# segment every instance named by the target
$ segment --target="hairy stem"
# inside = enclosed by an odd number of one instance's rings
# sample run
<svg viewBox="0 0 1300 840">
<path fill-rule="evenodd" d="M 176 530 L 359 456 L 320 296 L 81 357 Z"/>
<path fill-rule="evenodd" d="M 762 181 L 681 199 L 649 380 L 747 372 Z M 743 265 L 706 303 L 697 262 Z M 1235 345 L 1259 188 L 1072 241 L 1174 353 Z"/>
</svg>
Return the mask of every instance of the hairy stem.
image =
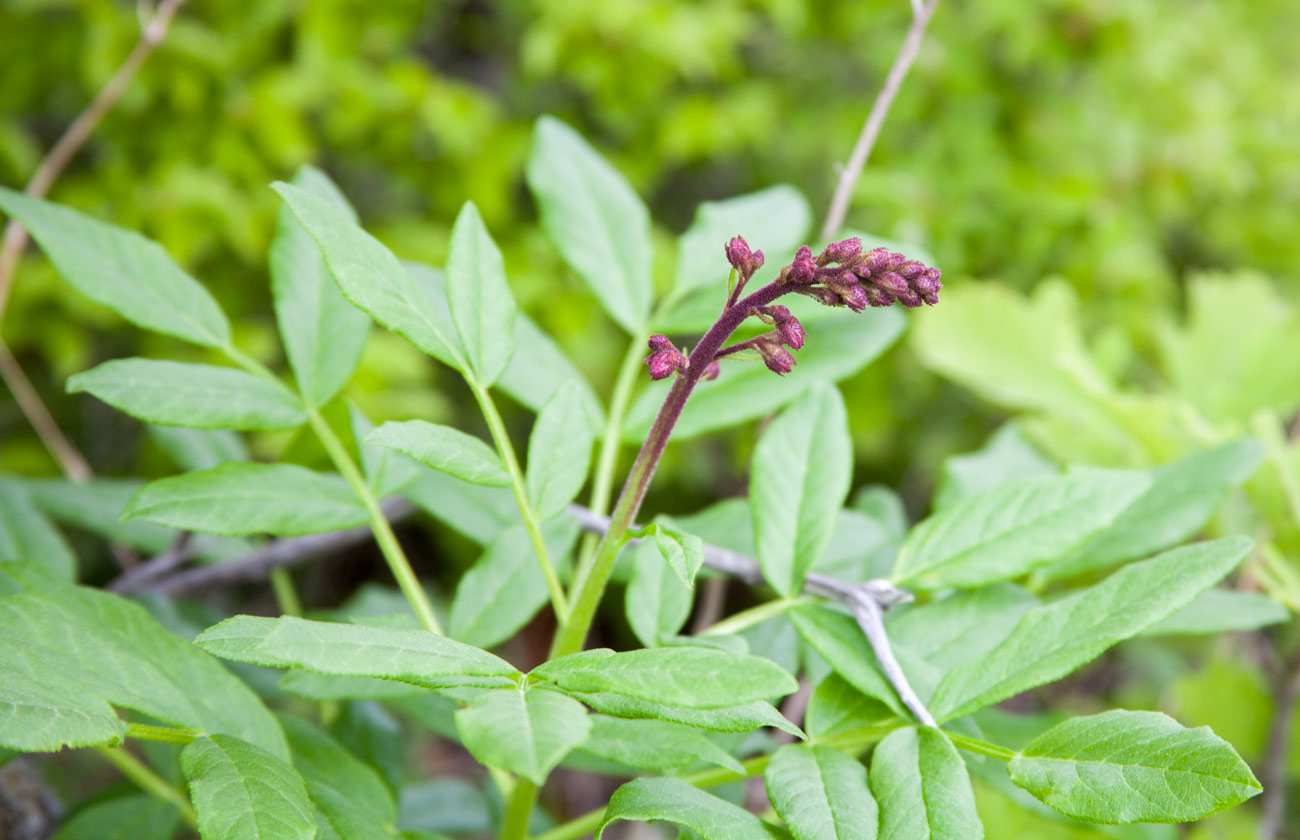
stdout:
<svg viewBox="0 0 1300 840">
<path fill-rule="evenodd" d="M 197 816 L 192 805 L 184 794 L 159 776 L 145 764 L 123 748 L 114 748 L 98 746 L 93 749 L 145 792 L 176 807 L 182 820 L 191 828 L 198 830 Z"/>
<path fill-rule="evenodd" d="M 512 489 L 531 544 L 546 582 L 557 621 L 562 625 L 569 619 L 569 608 L 565 594 L 547 549 L 536 512 L 528 498 L 521 469 L 514 449 L 507 434 L 504 423 L 488 390 L 478 382 L 467 377 L 467 381 L 489 427 L 497 452 L 504 462 L 512 480 Z"/>
</svg>

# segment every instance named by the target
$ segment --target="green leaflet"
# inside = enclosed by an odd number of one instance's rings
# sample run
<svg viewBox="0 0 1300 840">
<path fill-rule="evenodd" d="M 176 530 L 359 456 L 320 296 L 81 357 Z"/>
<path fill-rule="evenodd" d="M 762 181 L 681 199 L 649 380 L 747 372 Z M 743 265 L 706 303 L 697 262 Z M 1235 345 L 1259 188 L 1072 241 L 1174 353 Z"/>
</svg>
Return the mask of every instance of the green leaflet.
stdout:
<svg viewBox="0 0 1300 840">
<path fill-rule="evenodd" d="M 448 340 L 447 325 L 439 319 L 437 310 L 429 295 L 386 246 L 354 223 L 347 213 L 327 200 L 290 184 L 276 182 L 272 186 L 284 199 L 298 220 L 320 247 L 325 263 L 343 295 L 354 305 L 425 352 L 457 370 L 465 368 L 462 350 Z"/>
<path fill-rule="evenodd" d="M 170 840 L 175 833 L 179 820 L 175 806 L 150 796 L 141 794 L 116 798 L 98 802 L 80 810 L 59 828 L 51 840 Z"/>
<path fill-rule="evenodd" d="M 877 698 L 862 693 L 837 673 L 832 672 L 816 686 L 812 693 L 805 715 L 804 724 L 811 737 L 818 738 L 897 720 L 897 716 L 893 709 Z"/>
<path fill-rule="evenodd" d="M 693 590 L 696 575 L 704 562 L 704 545 L 701 538 L 686 532 L 669 519 L 660 516 L 648 531 L 652 534 L 654 544 L 661 558 L 685 586 Z"/>
<path fill-rule="evenodd" d="M 644 539 L 630 549 L 632 570 L 630 580 L 625 593 L 625 610 L 629 624 L 639 640 L 647 647 L 658 647 L 664 637 L 675 635 L 685 624 L 693 606 L 693 593 L 663 557 L 655 541 Z"/>
<path fill-rule="evenodd" d="M 592 650 L 555 659 L 538 666 L 529 675 L 551 682 L 565 691 L 586 692 L 612 692 L 657 703 L 700 709 L 734 706 L 793 693 L 798 687 L 793 677 L 770 660 L 754 656 L 734 654 L 712 648 L 681 647 L 645 649 L 618 653 L 605 649 Z"/>
<path fill-rule="evenodd" d="M 1002 583 L 967 591 L 959 591 L 944 598 L 919 607 L 908 606 L 897 618 L 891 611 L 887 625 L 889 637 L 895 646 L 907 649 L 941 670 L 946 671 L 994 647 L 1009 635 L 1026 612 L 1039 604 L 1038 599 L 1027 590 L 1010 583 Z"/>
<path fill-rule="evenodd" d="M 908 535 L 895 562 L 893 578 L 897 583 L 935 589 L 950 587 L 973 587 L 1018 577 L 1060 557 L 1109 524 L 1149 486 L 1149 480 L 1139 473 L 1086 469 L 1080 469 L 1063 476 L 1026 478 L 965 499 L 918 524 Z"/>
<path fill-rule="evenodd" d="M 939 511 L 967 497 L 991 490 L 1002 485 L 1019 479 L 1058 474 L 1059 469 L 1028 441 L 1017 424 L 1010 422 L 1000 427 L 978 451 L 950 457 L 943 463 L 942 474 L 932 502 L 934 510 Z"/>
<path fill-rule="evenodd" d="M 68 208 L 0 187 L 0 208 L 29 230 L 62 278 L 84 295 L 108 307 L 135 325 L 204 346 L 222 348 L 230 343 L 230 324 L 211 295 L 201 284 L 182 270 L 159 245 L 135 232 L 113 226 Z"/>
<path fill-rule="evenodd" d="M 18 485 L 0 481 L 0 562 L 27 561 L 53 570 L 61 577 L 68 580 L 76 579 L 77 559 L 62 536 L 46 518 L 32 503 L 26 491 Z"/>
<path fill-rule="evenodd" d="M 908 728 L 895 731 L 878 744 L 873 754 L 870 773 L 871 788 L 880 809 L 880 839 L 885 840 L 981 840 L 984 835 L 966 768 L 961 757 L 943 732 L 933 727 Z"/>
<path fill-rule="evenodd" d="M 705 840 L 778 840 L 790 837 L 785 831 L 765 823 L 752 813 L 698 789 L 677 778 L 640 778 L 624 784 L 615 792 L 595 833 L 596 840 L 600 838 L 606 826 L 617 820 L 640 821 L 663 820 L 689 828 Z"/>
<path fill-rule="evenodd" d="M 307 417 L 298 398 L 281 385 L 234 368 L 143 358 L 129 358 L 110 361 L 69 378 L 66 390 L 71 393 L 87 392 L 127 414 L 150 423 L 206 429 L 273 430 L 293 428 L 306 422 Z"/>
<path fill-rule="evenodd" d="M 541 785 L 551 770 L 573 749 L 586 741 L 591 725 L 587 713 L 580 703 L 556 691 L 541 687 L 528 690 L 485 691 L 455 713 L 456 728 L 466 748 L 480 763 L 510 771 Z"/>
<path fill-rule="evenodd" d="M 836 517 L 848 492 L 852 470 L 852 448 L 843 401 L 836 387 L 825 383 L 814 383 L 804 397 L 782 412 L 761 437 L 754 453 L 750 489 L 750 498 L 758 560 L 765 578 L 783 595 L 792 596 L 801 590 L 804 577 L 826 548 L 835 526 Z"/>
<path fill-rule="evenodd" d="M 409 459 L 392 449 L 367 443 L 365 439 L 375 427 L 368 417 L 349 401 L 348 410 L 353 438 L 356 443 L 365 477 L 376 496 L 382 497 L 401 491 L 419 475 L 425 472 Z"/>
<path fill-rule="evenodd" d="M 306 791 L 316 810 L 319 827 L 347 840 L 391 840 L 397 817 L 397 806 L 393 795 L 377 771 L 354 755 L 332 737 L 299 718 L 282 714 L 280 721 L 291 747 L 294 767 L 301 775 Z"/>
<path fill-rule="evenodd" d="M 859 691 L 882 702 L 901 718 L 911 718 L 892 687 L 876 665 L 874 654 L 857 623 L 848 615 L 821 606 L 805 606 L 790 610 L 787 614 L 801 637 L 816 650 L 831 668 Z"/>
<path fill-rule="evenodd" d="M 555 118 L 544 116 L 537 121 L 526 170 L 528 183 L 538 204 L 543 229 L 566 260 L 613 319 L 632 335 L 638 335 L 648 320 L 652 295 L 650 222 L 647 209 L 623 177 L 571 128 Z"/>
<path fill-rule="evenodd" d="M 701 709 L 658 703 L 614 692 L 584 692 L 569 690 L 569 694 L 595 710 L 614 717 L 639 720 L 648 719 L 661 720 L 712 731 L 734 733 L 749 732 L 762 727 L 774 727 L 803 739 L 801 730 L 782 716 L 778 710 L 768 703 L 758 701 L 734 706 Z"/>
<path fill-rule="evenodd" d="M 312 807 L 300 775 L 283 760 L 237 738 L 217 735 L 195 739 L 181 751 L 181 764 L 198 817 L 199 830 L 203 840 L 314 840 L 317 830 Z"/>
<path fill-rule="evenodd" d="M 540 519 L 548 519 L 559 514 L 575 499 L 586 480 L 590 464 L 594 439 L 588 421 L 588 410 L 584 402 L 584 391 L 578 380 L 569 380 L 558 387 L 539 413 L 530 437 L 525 482 L 528 497 Z"/>
<path fill-rule="evenodd" d="M 428 466 L 469 483 L 497 487 L 509 486 L 512 482 L 510 477 L 496 452 L 481 440 L 456 429 L 419 420 L 401 422 L 388 421 L 366 435 L 365 443 L 399 450 Z"/>
<path fill-rule="evenodd" d="M 469 369 L 477 380 L 485 386 L 491 386 L 505 369 L 514 351 L 513 338 L 516 305 L 506 278 L 502 255 L 488 232 L 476 207 L 472 202 L 466 202 L 454 223 L 446 266 L 446 295 L 451 314 Z"/>
<path fill-rule="evenodd" d="M 1115 644 L 1138 633 L 1179 609 L 1231 571 L 1252 547 L 1249 539 L 1234 537 L 1185 546 L 1127 566 L 1099 584 L 1029 611 L 1006 639 L 990 651 L 949 671 L 936 689 L 929 709 L 939 721 L 954 719 L 1070 673 Z"/>
<path fill-rule="evenodd" d="M 1185 634 L 1216 634 L 1234 631 L 1246 631 L 1286 622 L 1291 614 L 1283 605 L 1262 593 L 1212 587 L 1169 616 L 1144 630 L 1141 635 L 1150 636 Z"/>
<path fill-rule="evenodd" d="M 764 779 L 768 797 L 796 840 L 873 840 L 877 837 L 878 809 L 869 787 L 865 768 L 855 759 L 835 749 L 798 744 L 784 746 L 774 754 L 765 771 Z"/>
<path fill-rule="evenodd" d="M 285 463 L 271 464 L 232 462 L 211 469 L 187 473 L 148 483 L 133 496 L 122 511 L 122 519 L 144 519 L 180 529 L 232 536 L 266 533 L 288 536 L 325 532 L 355 527 L 369 521 L 368 512 L 341 478 Z"/>
<path fill-rule="evenodd" d="M 1258 794 L 1262 789 L 1249 768 L 1231 746 L 1205 727 L 1187 729 L 1162 713 L 1115 710 L 1096 715 L 1067 720 L 1034 739 L 1011 760 L 1008 770 L 1013 782 L 1053 808 L 1075 818 L 1106 824 L 1192 821 L 1222 811 Z"/>
<path fill-rule="evenodd" d="M 286 204 L 278 210 L 275 236 L 269 254 L 272 293 L 276 317 L 286 354 L 300 392 L 309 404 L 319 407 L 328 402 L 350 379 L 358 364 L 369 330 L 369 317 L 345 299 L 332 279 L 321 255 L 321 249 Z M 294 176 L 293 185 L 331 204 L 350 222 L 356 224 L 356 215 L 341 192 L 323 172 L 310 166 L 302 166 Z"/>
<path fill-rule="evenodd" d="M 425 631 L 314 621 L 285 616 L 274 620 L 239 615 L 206 629 L 194 643 L 223 658 L 273 667 L 296 667 L 326 675 L 373 677 L 400 681 L 432 688 L 461 686 L 498 687 L 512 686 L 520 674 L 510 664 L 483 650 Z"/>
<path fill-rule="evenodd" d="M 402 489 L 402 495 L 424 511 L 472 541 L 481 545 L 489 544 L 506 528 L 518 520 L 518 508 L 512 493 L 507 488 L 472 485 L 438 471 L 421 469 L 418 475 Z"/>
<path fill-rule="evenodd" d="M 184 470 L 202 470 L 232 461 L 245 461 L 251 458 L 242 438 L 235 432 L 227 430 L 203 430 L 178 427 L 150 425 L 148 429 L 149 435 L 177 466 Z"/>
<path fill-rule="evenodd" d="M 579 750 L 639 771 L 664 771 L 682 769 L 701 760 L 731 770 L 741 777 L 745 771 L 736 759 L 696 729 L 664 721 L 647 719 L 639 720 L 592 716 L 590 734 Z"/>
</svg>

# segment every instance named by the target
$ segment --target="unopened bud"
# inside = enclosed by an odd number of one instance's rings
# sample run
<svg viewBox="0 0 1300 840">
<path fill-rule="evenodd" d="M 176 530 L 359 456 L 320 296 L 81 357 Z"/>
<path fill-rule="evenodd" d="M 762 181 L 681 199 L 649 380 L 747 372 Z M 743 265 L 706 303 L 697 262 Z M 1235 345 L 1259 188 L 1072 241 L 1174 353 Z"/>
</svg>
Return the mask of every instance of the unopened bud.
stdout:
<svg viewBox="0 0 1300 840">
<path fill-rule="evenodd" d="M 802 348 L 805 340 L 806 332 L 797 318 L 791 315 L 785 319 L 777 321 L 776 330 L 785 344 L 796 350 Z"/>
<path fill-rule="evenodd" d="M 716 360 L 707 365 L 701 377 L 702 380 L 709 381 L 716 380 L 720 374 L 720 365 Z"/>
<path fill-rule="evenodd" d="M 817 262 L 818 266 L 825 266 L 834 263 L 840 263 L 855 257 L 860 253 L 862 244 L 859 238 L 854 237 L 829 244 L 818 257 Z"/>
<path fill-rule="evenodd" d="M 652 380 L 662 380 L 685 368 L 687 358 L 672 343 L 670 339 L 661 334 L 650 336 L 648 344 L 652 352 L 645 358 L 644 363 L 648 366 Z"/>
<path fill-rule="evenodd" d="M 748 280 L 764 264 L 764 256 L 762 251 L 752 251 L 742 236 L 735 236 L 726 244 L 725 251 L 728 261 L 744 279 Z"/>
</svg>

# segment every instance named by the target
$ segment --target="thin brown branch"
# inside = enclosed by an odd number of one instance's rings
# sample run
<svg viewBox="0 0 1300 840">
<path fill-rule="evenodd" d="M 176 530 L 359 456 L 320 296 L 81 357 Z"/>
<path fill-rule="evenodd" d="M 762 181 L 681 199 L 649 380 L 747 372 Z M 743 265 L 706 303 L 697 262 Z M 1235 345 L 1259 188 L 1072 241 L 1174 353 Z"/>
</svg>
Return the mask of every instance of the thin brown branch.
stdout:
<svg viewBox="0 0 1300 840">
<path fill-rule="evenodd" d="M 66 476 L 74 481 L 81 482 L 93 477 L 93 471 L 87 461 L 63 433 L 6 343 L 0 338 L 0 377 L 13 395 L 18 406 L 47 449 L 55 459 Z"/>
<path fill-rule="evenodd" d="M 1263 813 L 1258 829 L 1259 840 L 1281 840 L 1287 808 L 1288 779 L 1286 766 L 1293 732 L 1293 719 L 1297 704 L 1300 700 L 1300 654 L 1292 656 L 1287 668 L 1279 675 L 1276 693 L 1276 705 L 1270 730 L 1264 767 L 1262 768 L 1263 784 Z"/>
<path fill-rule="evenodd" d="M 926 28 L 936 8 L 938 0 L 912 0 L 913 19 L 899 52 L 887 75 L 885 82 L 873 104 L 849 159 L 840 174 L 821 234 L 823 240 L 833 238 L 843 226 L 854 188 L 862 172 L 896 96 L 919 51 Z"/>
</svg>

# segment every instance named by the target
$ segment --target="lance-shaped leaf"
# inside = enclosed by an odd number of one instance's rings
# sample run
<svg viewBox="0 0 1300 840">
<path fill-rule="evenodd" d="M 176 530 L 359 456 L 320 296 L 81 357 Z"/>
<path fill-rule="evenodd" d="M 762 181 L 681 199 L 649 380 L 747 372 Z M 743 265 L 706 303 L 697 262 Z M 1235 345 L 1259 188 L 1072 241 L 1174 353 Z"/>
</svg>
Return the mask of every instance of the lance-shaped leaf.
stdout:
<svg viewBox="0 0 1300 840">
<path fill-rule="evenodd" d="M 654 541 L 643 540 L 631 548 L 632 573 L 625 595 L 625 608 L 629 624 L 639 640 L 647 647 L 660 646 L 662 638 L 674 635 L 682 628 L 690 614 L 693 598 L 692 591 L 664 559 Z"/>
<path fill-rule="evenodd" d="M 197 738 L 181 751 L 181 765 L 198 818 L 199 831 L 204 840 L 262 840 L 273 837 L 279 840 L 314 840 L 317 828 L 312 806 L 300 775 L 285 761 L 253 745 L 225 735 Z"/>
<path fill-rule="evenodd" d="M 1057 477 L 1026 478 L 965 499 L 920 523 L 908 535 L 896 561 L 893 576 L 896 582 L 929 588 L 972 587 L 1015 578 L 1060 557 L 1109 524 L 1149 486 L 1149 479 L 1139 473 L 1088 469 Z"/>
<path fill-rule="evenodd" d="M 539 517 L 545 519 L 560 514 L 578 494 L 585 482 L 590 464 L 594 436 L 591 432 L 582 386 L 574 379 L 560 386 L 540 411 L 529 440 L 526 480 L 527 494 Z"/>
<path fill-rule="evenodd" d="M 237 369 L 156 359 L 129 358 L 110 361 L 68 378 L 67 389 L 69 393 L 86 392 L 132 416 L 151 423 L 205 429 L 272 430 L 293 428 L 306 422 L 306 415 L 298 398 L 281 385 Z"/>
<path fill-rule="evenodd" d="M 289 464 L 235 463 L 154 481 L 137 491 L 122 512 L 123 519 L 144 519 L 181 529 L 233 536 L 265 533 L 288 536 L 339 530 L 364 524 L 370 516 L 343 479 Z"/>
<path fill-rule="evenodd" d="M 505 369 L 514 351 L 513 339 L 516 305 L 506 278 L 502 255 L 488 232 L 476 207 L 472 202 L 465 202 L 453 226 L 446 267 L 446 294 L 452 318 L 469 368 L 477 380 L 485 385 L 492 385 Z"/>
<path fill-rule="evenodd" d="M 592 728 L 589 737 L 580 747 L 580 751 L 635 769 L 645 771 L 664 771 L 681 769 L 701 760 L 731 770 L 741 777 L 745 771 L 736 759 L 696 729 L 660 720 L 638 720 L 596 716 L 591 719 Z"/>
<path fill-rule="evenodd" d="M 377 321 L 405 338 L 417 347 L 457 370 L 465 368 L 461 349 L 452 343 L 430 297 L 387 247 L 354 223 L 344 211 L 327 200 L 290 184 L 277 182 L 271 186 L 283 197 L 298 220 L 318 244 L 327 267 L 345 298 Z"/>
<path fill-rule="evenodd" d="M 805 715 L 804 724 L 810 736 L 818 738 L 897 720 L 897 713 L 880 700 L 864 694 L 837 673 L 832 672 L 816 686 L 812 693 Z"/>
<path fill-rule="evenodd" d="M 838 513 L 850 488 L 853 454 L 843 402 L 837 389 L 826 383 L 815 383 L 802 398 L 781 413 L 761 437 L 754 453 L 750 491 L 756 549 L 764 576 L 782 595 L 797 595 L 806 574 L 829 543 Z"/>
<path fill-rule="evenodd" d="M 919 607 L 910 607 L 898 617 L 887 622 L 889 636 L 895 645 L 904 647 L 936 667 L 946 671 L 994 647 L 1009 635 L 1026 612 L 1039 604 L 1039 600 L 1026 589 L 1009 583 L 1003 583 L 968 591 L 959 591 L 947 597 Z"/>
<path fill-rule="evenodd" d="M 401 422 L 389 421 L 370 432 L 365 439 L 366 443 L 398 450 L 434 469 L 473 484 L 502 487 L 511 485 L 511 478 L 497 454 L 481 440 L 456 429 L 419 420 Z"/>
<path fill-rule="evenodd" d="M 96 803 L 79 810 L 59 828 L 52 840 L 170 840 L 176 833 L 179 815 L 174 805 L 148 795 L 140 795 L 119 797 Z"/>
<path fill-rule="evenodd" d="M 683 530 L 670 520 L 661 517 L 648 529 L 653 536 L 653 542 L 662 559 L 685 586 L 693 589 L 695 577 L 704 562 L 704 545 L 702 539 Z"/>
<path fill-rule="evenodd" d="M 581 277 L 608 313 L 631 334 L 639 334 L 647 322 L 652 297 L 650 224 L 648 210 L 623 177 L 570 127 L 552 117 L 542 117 L 537 122 L 527 167 L 527 181 L 538 203 L 543 229 L 575 272 Z"/>
<path fill-rule="evenodd" d="M 703 791 L 680 779 L 660 777 L 636 779 L 621 786 L 611 798 L 603 818 L 595 833 L 598 840 L 607 826 L 616 820 L 637 821 L 666 821 L 688 828 L 705 840 L 781 840 L 790 836 L 783 830 L 765 823 L 752 813 Z"/>
<path fill-rule="evenodd" d="M 244 441 L 237 433 L 227 430 L 203 430 L 180 427 L 150 425 L 148 429 L 149 435 L 177 466 L 185 470 L 198 470 L 210 468 L 231 461 L 246 461 L 251 458 Z"/>
<path fill-rule="evenodd" d="M 1013 782 L 1059 812 L 1086 821 L 1108 824 L 1188 822 L 1225 810 L 1258 794 L 1263 789 L 1234 748 L 1206 727 L 1187 729 L 1162 713 L 1115 710 L 1096 715 L 1066 720 L 1034 739 L 1011 760 L 1008 770 Z"/>
<path fill-rule="evenodd" d="M 1125 567 L 1101 583 L 1029 611 L 1005 640 L 988 652 L 949 671 L 937 688 L 929 708 L 939 721 L 954 719 L 1065 675 L 1098 656 L 1113 645 L 1136 634 L 1173 613 L 1221 579 L 1236 566 L 1252 547 L 1248 539 L 1236 537 L 1189 545 Z"/>
<path fill-rule="evenodd" d="M 711 648 L 682 647 L 647 649 L 618 653 L 605 649 L 592 650 L 555 659 L 535 668 L 530 675 L 549 681 L 568 692 L 611 692 L 658 703 L 701 709 L 725 707 L 791 694 L 797 690 L 797 683 L 791 675 L 770 660 Z"/>
<path fill-rule="evenodd" d="M 369 317 L 344 298 L 326 268 L 319 246 L 286 204 L 280 208 L 269 260 L 275 313 L 286 355 L 304 399 L 316 407 L 325 404 L 346 384 L 358 364 L 369 330 Z M 292 184 L 330 203 L 350 222 L 356 224 L 356 214 L 335 184 L 321 170 L 303 165 L 294 176 Z"/>
<path fill-rule="evenodd" d="M 291 748 L 294 767 L 301 774 L 307 794 L 315 807 L 317 823 L 322 832 L 333 831 L 332 836 L 347 840 L 391 840 L 397 817 L 397 807 L 392 793 L 376 770 L 354 755 L 334 738 L 299 718 L 285 715 L 280 718 Z"/>
<path fill-rule="evenodd" d="M 1192 601 L 1166 618 L 1143 631 L 1143 636 L 1178 635 L 1204 635 L 1254 630 L 1286 622 L 1290 617 L 1290 612 L 1281 603 L 1262 593 L 1220 588 L 1212 588 L 1204 592 Z"/>
<path fill-rule="evenodd" d="M 599 434 L 603 430 L 604 416 L 601 404 L 590 384 L 557 343 L 521 311 L 516 317 L 513 342 L 516 349 L 506 369 L 495 385 L 529 408 L 538 411 L 549 401 L 559 388 L 569 382 L 574 382 L 579 391 L 588 427 L 593 434 Z"/>
<path fill-rule="evenodd" d="M 870 774 L 871 787 L 880 810 L 880 839 L 885 840 L 979 840 L 984 836 L 982 824 L 977 813 L 969 776 L 961 757 L 943 732 L 934 727 L 910 728 L 896 730 L 878 744 L 873 755 Z"/>
<path fill-rule="evenodd" d="M 0 562 L 28 561 L 56 572 L 60 577 L 70 580 L 75 578 L 77 569 L 76 557 L 61 535 L 41 512 L 32 503 L 26 491 L 18 485 L 0 481 Z"/>
<path fill-rule="evenodd" d="M 866 770 L 858 761 L 835 749 L 803 745 L 786 745 L 774 754 L 764 773 L 764 780 L 769 800 L 797 840 L 873 840 L 877 837 L 878 809 L 868 785 Z"/>
<path fill-rule="evenodd" d="M 989 438 L 982 448 L 974 452 L 950 457 L 944 462 L 942 474 L 934 496 L 933 506 L 936 511 L 949 507 L 961 499 L 982 493 L 1019 479 L 1059 474 L 1058 467 L 1037 450 L 1015 423 L 1011 422 L 1003 425 Z"/>
<path fill-rule="evenodd" d="M 800 738 L 805 737 L 801 730 L 782 716 L 780 712 L 769 703 L 758 701 L 732 706 L 703 709 L 654 702 L 614 692 L 583 692 L 568 690 L 569 694 L 595 710 L 614 717 L 641 720 L 661 720 L 711 731 L 735 733 L 748 732 L 764 727 L 776 728 Z"/>
<path fill-rule="evenodd" d="M 470 686 L 487 688 L 513 686 L 520 673 L 507 662 L 485 651 L 426 631 L 314 621 L 285 616 L 273 620 L 238 615 L 206 630 L 194 642 L 219 657 L 273 667 L 296 667 L 326 675 L 372 677 L 394 680 L 432 688 Z"/>
<path fill-rule="evenodd" d="M 361 410 L 349 402 L 348 407 L 353 437 L 356 442 L 366 480 L 377 496 L 386 496 L 401 490 L 425 472 L 408 458 L 390 448 L 377 446 L 366 441 L 367 437 L 376 427 Z"/>
<path fill-rule="evenodd" d="M 874 653 L 856 621 L 848 615 L 819 606 L 810 606 L 793 609 L 788 614 L 800 636 L 841 676 L 859 691 L 882 702 L 901 717 L 910 718 L 897 694 L 877 666 Z"/>
<path fill-rule="evenodd" d="M 208 291 L 174 262 L 161 246 L 139 234 L 110 225 L 66 207 L 0 188 L 0 209 L 27 228 L 64 280 L 84 295 L 108 307 L 140 327 L 205 346 L 222 348 L 230 343 L 230 327 L 226 317 Z"/>
<path fill-rule="evenodd" d="M 586 741 L 591 725 L 586 711 L 580 703 L 558 692 L 541 687 L 530 690 L 508 690 L 483 692 L 455 714 L 456 728 L 466 748 L 480 763 L 510 771 L 541 785 L 551 770 L 573 749 Z"/>
</svg>

